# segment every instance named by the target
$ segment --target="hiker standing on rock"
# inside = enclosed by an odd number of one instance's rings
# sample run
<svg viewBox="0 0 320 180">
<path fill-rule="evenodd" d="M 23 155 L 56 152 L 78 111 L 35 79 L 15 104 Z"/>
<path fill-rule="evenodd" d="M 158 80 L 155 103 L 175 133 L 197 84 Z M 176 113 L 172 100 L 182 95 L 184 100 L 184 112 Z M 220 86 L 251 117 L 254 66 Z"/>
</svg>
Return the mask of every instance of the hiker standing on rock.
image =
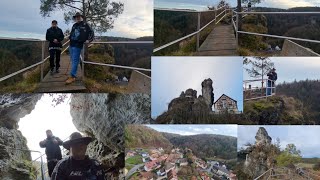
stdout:
<svg viewBox="0 0 320 180">
<path fill-rule="evenodd" d="M 53 171 L 55 167 L 59 160 L 63 159 L 62 158 L 61 150 L 59 146 L 61 146 L 63 142 L 57 137 L 53 136 L 53 134 L 51 130 L 47 130 L 46 132 L 47 138 L 39 143 L 41 148 L 46 148 L 45 151 L 47 157 L 47 161 L 48 173 L 51 178 L 51 176 Z"/>
<path fill-rule="evenodd" d="M 70 77 L 66 80 L 66 84 L 70 84 L 74 82 L 76 80 L 77 70 L 80 60 L 81 51 L 83 47 L 84 43 L 88 43 L 92 41 L 94 37 L 94 33 L 90 26 L 85 22 L 83 20 L 84 17 L 78 11 L 73 17 L 76 22 L 73 26 L 69 37 L 70 41 L 70 46 L 69 50 L 71 59 L 72 66 L 71 67 Z"/>
<path fill-rule="evenodd" d="M 248 6 L 248 12 L 252 12 L 251 11 L 252 4 L 251 1 L 249 1 Z"/>
<path fill-rule="evenodd" d="M 79 132 L 75 132 L 70 135 L 70 140 L 63 143 L 63 147 L 70 151 L 70 156 L 60 161 L 56 166 L 52 175 L 51 180 L 68 180 L 66 179 L 79 180 L 85 179 L 88 180 L 104 180 L 105 176 L 104 172 L 100 163 L 96 160 L 89 158 L 86 154 L 87 146 L 93 139 L 89 137 L 83 137 Z"/>
<path fill-rule="evenodd" d="M 56 73 L 59 73 L 60 63 L 60 59 L 62 48 L 62 43 L 61 43 L 64 39 L 64 35 L 61 29 L 57 26 L 58 22 L 55 20 L 53 20 L 50 28 L 48 30 L 47 28 L 46 36 L 46 40 L 49 41 L 49 45 L 50 61 L 50 71 L 52 76 L 54 72 L 54 67 Z M 53 60 L 57 59 L 56 60 L 56 61 Z"/>
<path fill-rule="evenodd" d="M 277 76 L 276 69 L 274 68 L 272 68 L 270 72 L 267 74 L 268 78 L 267 87 L 267 96 L 268 96 L 272 95 L 274 87 L 275 87 L 275 81 L 277 80 Z"/>
</svg>

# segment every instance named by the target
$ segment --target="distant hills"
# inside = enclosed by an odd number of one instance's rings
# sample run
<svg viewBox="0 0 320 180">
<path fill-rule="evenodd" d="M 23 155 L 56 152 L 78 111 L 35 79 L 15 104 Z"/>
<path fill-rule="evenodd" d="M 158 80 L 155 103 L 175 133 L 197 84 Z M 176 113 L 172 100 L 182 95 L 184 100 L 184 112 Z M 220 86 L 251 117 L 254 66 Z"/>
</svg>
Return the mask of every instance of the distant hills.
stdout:
<svg viewBox="0 0 320 180">
<path fill-rule="evenodd" d="M 264 15 L 267 19 L 268 34 L 279 35 L 294 37 L 308 39 L 316 40 L 320 40 L 320 14 L 285 14 L 279 15 L 277 14 L 271 15 L 267 14 L 269 15 Z M 294 12 L 292 11 L 299 12 L 320 12 L 320 7 L 299 7 L 287 9 L 287 10 L 283 9 L 271 8 L 260 7 L 255 9 L 256 11 L 271 12 L 271 11 L 276 12 Z M 316 43 L 311 43 L 303 42 L 299 41 L 298 43 L 303 46 L 307 47 L 320 54 L 320 45 Z M 278 39 L 277 42 L 282 45 L 282 40 Z"/>
<path fill-rule="evenodd" d="M 130 125 L 126 127 L 125 134 L 125 142 L 126 148 L 146 148 L 157 147 L 170 148 L 172 147 L 187 148 L 191 149 L 196 156 L 204 158 L 212 157 L 216 157 L 224 159 L 234 159 L 237 155 L 236 151 L 237 143 L 237 138 L 235 137 L 219 135 L 208 134 L 204 134 L 188 136 L 184 136 L 176 134 L 168 133 L 162 133 L 148 127 L 140 125 Z"/>
</svg>

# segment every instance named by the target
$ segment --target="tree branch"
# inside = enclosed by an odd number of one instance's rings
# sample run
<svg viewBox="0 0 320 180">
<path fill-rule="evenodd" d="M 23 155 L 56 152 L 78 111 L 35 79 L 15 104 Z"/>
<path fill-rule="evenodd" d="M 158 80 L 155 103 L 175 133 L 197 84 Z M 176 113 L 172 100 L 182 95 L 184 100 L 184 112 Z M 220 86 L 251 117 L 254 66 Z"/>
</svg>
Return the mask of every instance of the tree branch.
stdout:
<svg viewBox="0 0 320 180">
<path fill-rule="evenodd" d="M 81 11 L 83 11 L 81 9 L 76 7 L 69 4 L 64 4 L 64 5 L 72 8 L 77 9 Z"/>
</svg>

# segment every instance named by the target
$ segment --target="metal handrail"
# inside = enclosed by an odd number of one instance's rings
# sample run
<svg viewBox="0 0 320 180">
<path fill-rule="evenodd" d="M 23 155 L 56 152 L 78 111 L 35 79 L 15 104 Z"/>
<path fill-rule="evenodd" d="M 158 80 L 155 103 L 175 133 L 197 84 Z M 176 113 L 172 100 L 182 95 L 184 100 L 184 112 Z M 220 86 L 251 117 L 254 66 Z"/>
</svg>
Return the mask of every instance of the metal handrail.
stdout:
<svg viewBox="0 0 320 180">
<path fill-rule="evenodd" d="M 239 12 L 235 11 L 232 13 L 235 13 L 236 17 L 236 21 L 232 20 L 234 22 L 234 26 L 236 33 L 236 40 L 237 48 L 239 45 L 239 34 L 244 34 L 260 36 L 267 37 L 282 39 L 294 40 L 298 41 L 316 43 L 320 43 L 320 40 L 314 40 L 310 39 L 298 38 L 293 37 L 276 35 L 260 33 L 250 32 L 244 31 L 240 31 L 238 21 L 239 23 L 239 15 L 242 14 L 248 15 L 251 14 L 276 14 L 280 15 L 291 14 L 320 14 L 320 12 L 293 12 L 295 11 L 287 12 L 259 12 L 255 11 L 245 12 Z"/>
<path fill-rule="evenodd" d="M 41 163 L 40 167 L 41 173 L 41 179 L 44 180 L 43 164 L 43 159 L 40 151 L 31 150 L 25 149 L 15 148 L 9 147 L 5 147 L 8 149 L 16 150 L 21 151 L 32 152 L 39 153 L 40 155 L 40 159 Z M 34 161 L 30 161 L 33 163 L 37 160 L 32 160 Z M 39 170 L 38 168 L 37 171 Z"/>
<path fill-rule="evenodd" d="M 40 65 L 41 65 L 41 82 L 43 79 L 43 71 L 44 69 L 43 64 L 48 60 L 50 56 L 48 56 L 45 58 L 44 59 L 45 44 L 46 40 L 40 40 L 26 39 L 12 38 L 8 38 L 0 37 L 0 40 L 18 40 L 27 41 L 42 42 L 42 60 L 39 62 L 22 69 L 10 74 L 0 78 L 0 82 L 1 82 L 15 76 L 31 69 Z M 63 44 L 63 47 L 71 41 L 69 39 L 67 42 Z M 69 46 L 61 52 L 61 54 L 65 52 L 68 48 Z"/>
<path fill-rule="evenodd" d="M 273 170 L 273 168 L 270 168 L 270 169 L 266 171 L 262 174 L 254 179 L 254 180 L 258 180 L 259 179 L 268 173 L 268 172 Z"/>
<path fill-rule="evenodd" d="M 151 72 L 151 69 L 140 68 L 136 67 L 126 66 L 110 64 L 93 62 L 84 60 L 84 56 L 86 48 L 83 48 L 82 54 L 80 57 L 80 58 L 82 65 L 82 69 L 81 74 L 82 72 L 82 77 L 84 77 L 85 64 L 89 64 L 93 65 L 104 66 L 112 67 L 126 69 L 135 70 L 139 72 L 140 71 L 144 71 Z M 153 44 L 153 41 L 107 41 L 103 42 L 95 41 L 96 42 L 92 42 L 84 44 L 84 46 L 87 44 L 89 44 L 89 46 L 95 44 Z"/>
<path fill-rule="evenodd" d="M 263 96 L 248 98 L 244 97 L 244 99 L 245 101 L 261 99 L 270 97 L 275 95 L 276 91 L 276 86 L 273 86 L 272 84 L 276 82 L 277 81 L 266 79 L 255 79 L 253 80 L 245 80 L 243 81 L 244 85 L 244 87 L 243 91 L 246 92 L 261 90 L 266 89 L 265 95 Z M 253 82 L 266 82 L 264 81 L 269 81 L 274 82 L 272 83 L 271 84 L 271 87 L 266 86 L 266 87 L 249 88 L 247 88 L 247 84 Z M 271 95 L 268 95 L 268 88 L 271 92 Z"/>
<path fill-rule="evenodd" d="M 100 41 L 102 42 L 98 41 L 94 41 L 96 42 L 91 42 L 88 44 L 152 44 L 155 42 L 151 41 L 106 41 L 104 42 Z"/>
<path fill-rule="evenodd" d="M 1 82 L 19 74 L 29 70 L 40 65 L 41 67 L 41 81 L 43 80 L 44 72 L 43 73 L 44 67 L 44 63 L 48 60 L 50 56 L 44 58 L 45 44 L 46 41 L 43 40 L 42 43 L 42 60 L 39 62 L 30 66 L 13 73 L 6 76 L 0 78 L 0 82 Z M 84 50 L 81 59 L 82 65 L 82 73 L 84 76 L 84 64 L 88 64 L 106 66 L 119 68 L 135 70 L 140 71 L 146 71 L 151 72 L 151 69 L 140 68 L 127 66 L 123 66 L 110 64 L 99 63 L 87 61 L 84 61 L 82 57 L 84 56 Z M 89 42 L 90 46 L 94 45 L 95 44 L 153 44 L 153 41 L 96 41 L 94 42 Z M 60 53 L 62 54 L 66 52 L 68 50 L 69 46 L 68 46 Z M 16 38 L 1 38 L 0 36 L 0 39 L 16 40 Z M 62 45 L 63 47 L 67 45 L 70 41 L 69 39 L 67 42 L 66 42 Z M 24 39 L 25 41 L 29 41 L 31 39 Z"/>
<path fill-rule="evenodd" d="M 210 10 L 203 10 L 201 11 L 189 9 L 180 9 L 172 8 L 174 9 L 170 8 L 154 8 L 154 10 L 165 11 L 180 12 L 187 12 L 196 13 L 209 12 L 213 12 L 221 9 L 227 6 L 225 5 L 226 6 L 222 6 L 216 9 Z"/>
<path fill-rule="evenodd" d="M 214 10 L 200 11 L 183 10 L 175 9 L 168 9 L 158 8 L 154 10 L 174 11 L 187 12 L 191 12 L 198 13 L 198 24 L 197 31 L 194 32 L 176 40 L 172 41 L 154 49 L 153 51 L 154 53 L 166 48 L 170 46 L 186 39 L 195 35 L 197 35 L 197 51 L 199 48 L 199 44 L 200 38 L 199 33 L 205 29 L 208 26 L 214 22 L 217 24 L 226 16 L 227 12 L 227 10 L 231 10 L 226 8 L 228 7 L 227 6 L 223 6 L 219 8 Z M 217 15 L 215 13 L 215 18 L 201 28 L 200 25 L 200 14 L 203 12 L 215 12 L 224 8 L 225 8 L 221 13 Z M 217 21 L 217 17 L 218 17 L 225 13 L 225 14 L 222 18 Z"/>
</svg>

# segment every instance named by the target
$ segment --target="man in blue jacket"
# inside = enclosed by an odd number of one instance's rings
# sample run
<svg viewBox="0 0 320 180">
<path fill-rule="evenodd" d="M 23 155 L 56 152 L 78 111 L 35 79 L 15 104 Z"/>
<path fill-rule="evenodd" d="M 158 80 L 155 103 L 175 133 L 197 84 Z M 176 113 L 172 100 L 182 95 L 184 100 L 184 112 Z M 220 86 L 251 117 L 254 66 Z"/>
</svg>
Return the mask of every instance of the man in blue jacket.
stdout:
<svg viewBox="0 0 320 180">
<path fill-rule="evenodd" d="M 56 73 L 59 73 L 60 61 L 61 52 L 62 48 L 62 42 L 64 38 L 64 35 L 61 29 L 57 26 L 58 24 L 59 23 L 55 20 L 53 20 L 50 28 L 48 30 L 47 28 L 46 36 L 46 40 L 49 41 L 49 45 L 50 61 L 50 66 L 51 74 L 55 73 L 54 72 L 54 67 Z M 53 60 L 57 59 L 56 60 L 56 61 Z"/>
<path fill-rule="evenodd" d="M 83 47 L 84 43 L 88 43 L 92 41 L 94 37 L 94 33 L 90 26 L 83 20 L 84 16 L 79 13 L 76 13 L 73 17 L 76 22 L 73 26 L 71 32 L 69 39 L 70 39 L 70 48 L 69 48 L 72 64 L 71 68 L 70 77 L 66 80 L 66 84 L 70 84 L 72 83 L 76 80 L 77 74 L 77 70 L 80 60 L 81 51 Z"/>
</svg>

